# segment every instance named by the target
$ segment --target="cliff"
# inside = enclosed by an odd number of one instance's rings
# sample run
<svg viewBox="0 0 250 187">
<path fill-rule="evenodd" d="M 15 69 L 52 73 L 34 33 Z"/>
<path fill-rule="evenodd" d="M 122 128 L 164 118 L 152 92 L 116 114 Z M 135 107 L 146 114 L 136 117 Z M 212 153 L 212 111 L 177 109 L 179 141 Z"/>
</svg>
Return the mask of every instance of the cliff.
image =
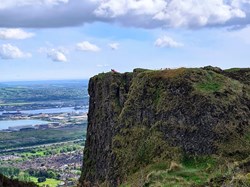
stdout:
<svg viewBox="0 0 250 187">
<path fill-rule="evenodd" d="M 133 177 L 138 176 L 138 170 L 145 173 L 140 177 L 143 185 L 152 183 L 149 172 L 153 173 L 148 167 L 158 163 L 164 163 L 165 171 L 175 165 L 184 168 L 186 158 L 202 157 L 210 155 L 220 155 L 231 160 L 239 162 L 247 159 L 250 152 L 250 83 L 250 69 L 232 69 L 224 71 L 218 68 L 211 67 L 187 69 L 183 68 L 177 69 L 153 70 L 135 69 L 133 73 L 104 73 L 91 78 L 89 85 L 90 104 L 88 120 L 88 129 L 84 157 L 83 168 L 79 186 L 92 186 L 96 185 L 111 186 L 118 186 L 133 180 Z M 209 157 L 214 168 L 220 160 Z M 136 184 L 131 186 L 140 186 Z"/>
</svg>

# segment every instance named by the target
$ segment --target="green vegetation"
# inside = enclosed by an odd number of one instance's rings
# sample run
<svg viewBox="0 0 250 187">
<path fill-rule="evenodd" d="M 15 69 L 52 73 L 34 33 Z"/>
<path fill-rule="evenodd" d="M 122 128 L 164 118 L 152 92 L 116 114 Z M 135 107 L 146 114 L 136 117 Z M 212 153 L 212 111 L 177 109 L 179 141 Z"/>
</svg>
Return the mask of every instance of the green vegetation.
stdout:
<svg viewBox="0 0 250 187">
<path fill-rule="evenodd" d="M 209 82 L 201 83 L 197 85 L 197 88 L 200 90 L 207 92 L 215 92 L 220 90 L 222 86 L 223 85 L 216 82 L 211 81 Z"/>
<path fill-rule="evenodd" d="M 60 142 L 66 141 L 70 141 L 78 139 L 84 139 L 86 135 L 86 126 L 82 125 L 74 125 L 76 126 L 56 129 L 37 130 L 33 130 L 18 132 L 14 132 L 10 133 L 6 132 L 0 132 L 0 142 L 5 142 L 0 144 L 0 151 L 4 149 L 17 148 L 31 146 L 44 144 Z"/>
<path fill-rule="evenodd" d="M 38 182 L 38 178 L 34 177 L 30 177 L 30 180 L 38 185 L 38 186 L 42 187 L 46 186 L 47 187 L 57 187 L 57 185 L 58 185 L 63 181 L 52 179 L 46 179 L 46 181 L 42 182 Z"/>
<path fill-rule="evenodd" d="M 217 92 L 221 90 L 225 85 L 226 87 L 225 77 L 222 76 L 212 71 L 208 71 L 206 72 L 202 72 L 205 73 L 205 76 L 202 77 L 195 86 L 197 90 L 205 92 Z"/>
<path fill-rule="evenodd" d="M 239 71 L 245 68 L 231 68 L 229 69 L 224 70 L 227 72 L 232 72 Z"/>
<path fill-rule="evenodd" d="M 52 81 L 50 82 L 18 83 L 14 84 L 7 83 L 0 85 L 0 109 L 5 110 L 13 110 L 32 109 L 37 108 L 35 109 L 47 108 L 51 107 L 52 108 L 59 105 L 67 106 L 79 104 L 87 104 L 88 97 L 87 94 L 87 85 L 85 81 L 73 81 L 69 82 L 65 81 L 61 81 L 55 82 Z"/>
<path fill-rule="evenodd" d="M 105 186 L 115 186 L 128 187 L 141 186 L 145 187 L 184 186 L 190 187 L 213 186 L 249 186 L 250 166 L 249 100 L 250 102 L 249 70 L 239 70 L 225 71 L 215 67 L 205 67 L 205 68 L 150 70 L 139 70 L 128 80 L 125 74 L 102 74 L 91 79 L 90 89 L 90 102 L 89 131 L 93 138 L 87 138 L 89 141 L 85 150 L 83 173 L 81 178 L 82 186 L 86 183 L 96 182 Z M 102 166 L 108 166 L 105 171 Z"/>
<path fill-rule="evenodd" d="M 25 182 L 19 181 L 16 179 L 10 179 L 1 174 L 0 175 L 0 186 L 3 187 L 18 187 L 16 186 L 21 187 L 36 187 L 37 185 L 35 183 L 31 182 Z"/>
<path fill-rule="evenodd" d="M 128 176 L 134 173 L 150 164 L 157 163 L 163 161 L 169 165 L 171 161 L 176 160 L 174 161 L 179 161 L 181 153 L 179 149 L 175 147 L 169 146 L 163 139 L 161 133 L 155 130 L 137 126 L 130 129 L 122 131 L 121 135 L 117 135 L 113 140 L 114 149 L 113 150 L 116 156 L 117 161 L 119 164 L 118 172 L 124 176 Z M 155 166 L 162 167 L 156 164 Z"/>
<path fill-rule="evenodd" d="M 191 187 L 196 187 L 209 185 L 210 186 L 220 186 L 224 185 L 228 186 L 232 185 L 236 187 L 248 187 L 250 184 L 250 156 L 250 128 L 248 127 L 244 136 L 242 136 L 234 132 L 230 133 L 230 141 L 223 140 L 218 143 L 219 155 L 195 156 L 185 155 L 179 155 L 179 160 L 176 156 L 171 159 L 173 160 L 159 159 L 156 156 L 153 160 L 156 162 L 146 162 L 149 164 L 141 165 L 140 169 L 137 166 L 135 171 L 130 169 L 130 173 L 126 178 L 125 183 L 120 187 L 128 187 L 139 186 L 152 187 L 156 186 L 167 187 L 180 187 L 184 186 Z M 120 148 L 125 154 L 123 159 L 126 159 L 127 152 L 126 148 Z M 139 157 L 136 161 L 137 163 L 144 162 L 144 159 Z M 132 142 L 136 146 L 138 142 L 134 141 Z M 136 152 L 134 149 L 134 154 L 129 153 L 136 156 Z M 147 141 L 147 136 L 142 139 Z M 175 153 L 172 149 L 172 154 L 176 154 Z M 143 138 L 139 136 L 138 138 Z M 123 168 L 127 165 L 121 167 Z"/>
<path fill-rule="evenodd" d="M 4 175 L 9 177 L 18 176 L 20 173 L 20 169 L 19 168 L 9 167 L 0 167 L 0 173 Z"/>
<path fill-rule="evenodd" d="M 1 100 L 6 102 L 7 103 L 11 103 L 9 102 L 14 101 L 15 103 L 20 102 L 27 102 L 50 101 L 55 101 L 74 100 L 78 100 L 83 99 L 84 92 L 86 92 L 86 88 L 84 88 L 84 85 L 80 84 L 75 84 L 69 85 L 60 84 L 56 85 L 36 85 L 28 86 L 28 85 L 20 87 L 14 86 L 3 87 L 1 88 L 0 86 L 0 98 Z"/>
<path fill-rule="evenodd" d="M 71 152 L 74 151 L 82 149 L 83 147 L 84 142 L 82 140 L 82 144 L 81 146 L 78 142 L 66 143 L 60 143 L 59 145 L 43 146 L 42 147 L 26 149 L 22 151 L 21 152 L 20 150 L 18 155 L 22 157 L 22 159 L 31 159 L 41 157 L 46 157 L 46 156 L 58 154 Z"/>
<path fill-rule="evenodd" d="M 24 181 L 28 182 L 32 181 L 38 184 L 39 186 L 48 185 L 51 187 L 56 186 L 60 183 L 63 175 L 67 176 L 69 173 L 72 178 L 68 179 L 74 183 L 80 175 L 81 165 L 80 161 L 82 157 L 83 141 L 73 141 L 75 142 L 70 142 L 38 147 L 36 148 L 31 148 L 28 150 L 16 152 L 11 152 L 3 154 L 0 154 L 0 158 L 9 157 L 10 160 L 0 160 L 0 173 L 4 174 L 7 177 L 13 179 L 17 179 L 20 181 Z M 64 164 L 68 164 L 67 168 L 61 169 L 59 167 L 66 165 Z M 48 163 L 51 159 L 55 162 Z M 41 182 L 42 179 L 45 182 Z M 13 156 L 13 158 L 10 157 Z"/>
<path fill-rule="evenodd" d="M 123 130 L 120 135 L 116 136 L 113 141 L 114 149 L 118 162 L 120 173 L 125 176 L 125 183 L 120 187 L 146 186 L 164 186 L 168 187 L 173 186 L 174 187 L 201 185 L 209 181 L 209 178 L 214 177 L 217 167 L 216 169 L 217 160 L 210 156 L 195 157 L 184 156 L 178 148 L 169 146 L 162 138 L 161 134 L 153 129 L 149 129 L 137 126 L 132 128 L 129 130 Z M 218 175 L 223 175 L 223 173 L 216 173 Z"/>
<path fill-rule="evenodd" d="M 157 186 L 166 187 L 180 187 L 184 186 L 188 187 L 213 186 L 221 186 L 224 184 L 228 186 L 232 185 L 236 187 L 249 187 L 250 183 L 249 173 L 245 172 L 242 170 L 237 172 L 237 168 L 239 169 L 239 165 L 219 157 L 214 156 L 210 156 L 202 157 L 190 157 L 186 158 L 179 163 L 171 162 L 170 166 L 167 164 L 162 162 L 149 165 L 143 168 L 131 175 L 126 178 L 126 182 L 119 187 L 129 187 L 138 186 L 153 187 Z"/>
<path fill-rule="evenodd" d="M 202 162 L 199 158 L 198 161 L 193 162 L 188 164 L 189 165 L 184 165 L 184 163 L 177 165 L 179 164 L 173 164 L 171 165 L 176 167 L 174 167 L 163 170 L 153 170 L 146 176 L 144 185 L 147 186 L 177 186 L 181 187 L 182 186 L 188 186 L 201 185 L 208 181 L 208 172 L 204 172 L 210 167 L 212 167 L 209 162 L 203 161 Z M 195 158 L 190 158 L 193 159 Z"/>
</svg>

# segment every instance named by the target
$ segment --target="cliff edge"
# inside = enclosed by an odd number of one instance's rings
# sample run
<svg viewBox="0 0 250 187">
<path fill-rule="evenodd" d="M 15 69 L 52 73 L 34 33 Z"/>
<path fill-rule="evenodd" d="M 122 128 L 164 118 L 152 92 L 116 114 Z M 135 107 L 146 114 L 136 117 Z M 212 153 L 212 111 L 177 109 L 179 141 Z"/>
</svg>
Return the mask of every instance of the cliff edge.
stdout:
<svg viewBox="0 0 250 187">
<path fill-rule="evenodd" d="M 217 176 L 210 176 L 220 165 L 223 169 L 226 163 L 236 163 L 231 168 L 241 168 L 244 164 L 244 177 L 250 177 L 250 98 L 250 69 L 234 69 L 224 70 L 209 66 L 202 68 L 188 68 L 156 70 L 135 69 L 134 72 L 121 74 L 112 72 L 99 74 L 90 79 L 89 86 L 90 104 L 89 109 L 87 137 L 84 153 L 84 161 L 79 186 L 119 186 L 123 184 L 130 186 L 154 186 L 155 182 L 162 184 L 168 184 L 179 179 L 176 183 L 187 186 L 216 183 L 224 184 L 233 175 L 224 176 L 223 172 Z M 174 179 L 169 177 L 179 174 L 174 172 L 194 171 L 191 167 L 201 173 L 200 180 L 190 179 L 180 176 Z M 161 176 L 159 180 L 154 178 L 159 175 Z M 189 176 L 199 175 L 193 173 Z M 201 168 L 200 164 L 206 165 Z"/>
</svg>

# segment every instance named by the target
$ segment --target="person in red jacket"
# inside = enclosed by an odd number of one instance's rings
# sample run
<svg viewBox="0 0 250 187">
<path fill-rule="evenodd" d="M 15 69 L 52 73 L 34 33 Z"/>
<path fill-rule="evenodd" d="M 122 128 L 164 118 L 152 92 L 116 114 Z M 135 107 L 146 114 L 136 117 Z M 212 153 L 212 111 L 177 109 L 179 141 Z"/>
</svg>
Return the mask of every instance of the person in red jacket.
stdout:
<svg viewBox="0 0 250 187">
<path fill-rule="evenodd" d="M 118 73 L 116 70 L 112 69 L 111 68 L 111 72 L 116 73 Z"/>
</svg>

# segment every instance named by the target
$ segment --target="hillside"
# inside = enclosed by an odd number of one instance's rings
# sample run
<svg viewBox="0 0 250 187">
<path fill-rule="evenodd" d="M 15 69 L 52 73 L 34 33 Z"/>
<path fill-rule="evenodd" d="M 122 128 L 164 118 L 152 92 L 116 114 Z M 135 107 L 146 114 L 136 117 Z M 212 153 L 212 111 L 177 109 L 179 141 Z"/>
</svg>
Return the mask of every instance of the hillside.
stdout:
<svg viewBox="0 0 250 187">
<path fill-rule="evenodd" d="M 9 179 L 1 174 L 0 175 L 0 187 L 37 187 L 37 185 L 33 183 L 23 182 L 21 182 L 17 180 L 13 180 Z"/>
<path fill-rule="evenodd" d="M 239 186 L 250 185 L 250 73 L 250 69 L 235 69 L 223 70 L 210 66 L 205 68 L 152 70 L 135 69 L 133 73 L 103 73 L 91 78 L 89 85 L 90 105 L 89 109 L 88 128 L 82 175 L 79 186 L 93 186 L 97 185 L 104 186 L 202 186 L 209 185 L 213 186 L 230 185 Z"/>
</svg>

